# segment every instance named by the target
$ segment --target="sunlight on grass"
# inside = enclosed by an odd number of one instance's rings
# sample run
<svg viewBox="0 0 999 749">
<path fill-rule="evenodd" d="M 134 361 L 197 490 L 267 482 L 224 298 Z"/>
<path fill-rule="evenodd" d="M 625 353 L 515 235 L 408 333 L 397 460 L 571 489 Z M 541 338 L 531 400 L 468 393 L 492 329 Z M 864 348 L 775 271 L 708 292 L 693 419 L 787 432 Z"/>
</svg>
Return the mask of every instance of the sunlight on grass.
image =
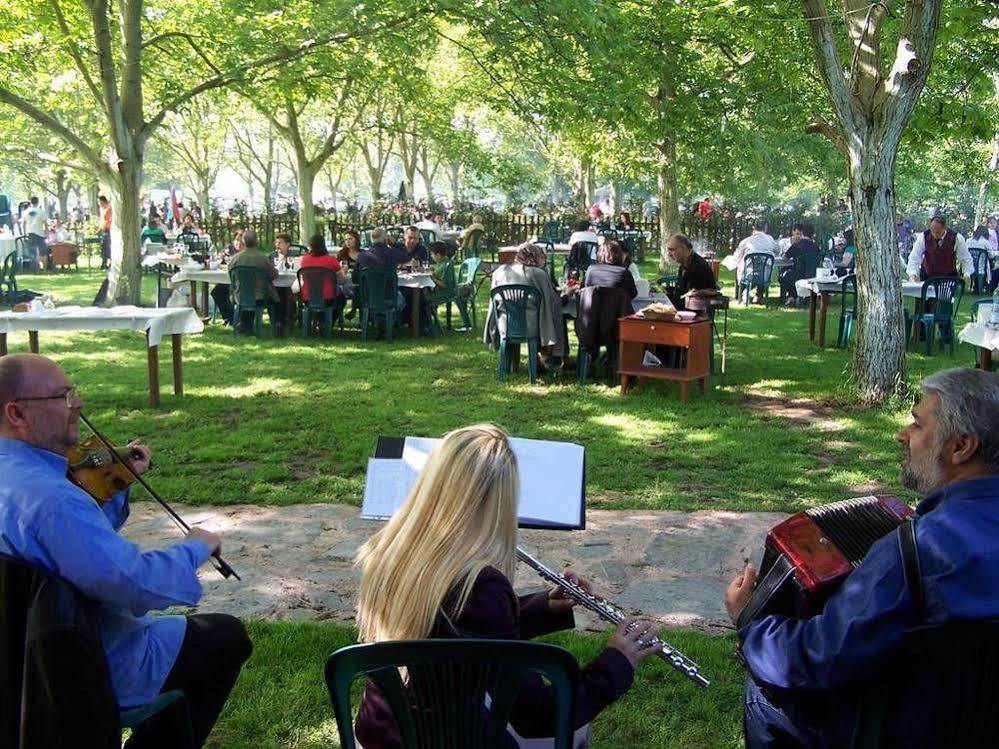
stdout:
<svg viewBox="0 0 999 749">
<path fill-rule="evenodd" d="M 297 383 L 287 379 L 265 378 L 257 378 L 246 384 L 240 386 L 199 388 L 193 391 L 201 394 L 234 398 L 247 398 L 262 395 L 299 396 L 304 395 L 307 391 L 304 383 Z"/>
</svg>

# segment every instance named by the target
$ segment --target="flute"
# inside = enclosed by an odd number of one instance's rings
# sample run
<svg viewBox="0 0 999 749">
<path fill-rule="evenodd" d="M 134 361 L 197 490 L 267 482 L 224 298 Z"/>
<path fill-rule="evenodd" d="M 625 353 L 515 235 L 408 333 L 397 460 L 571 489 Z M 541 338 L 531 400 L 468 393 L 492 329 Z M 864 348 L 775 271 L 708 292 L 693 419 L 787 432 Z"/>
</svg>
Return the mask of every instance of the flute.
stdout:
<svg viewBox="0 0 999 749">
<path fill-rule="evenodd" d="M 626 617 L 621 611 L 611 604 L 590 594 L 573 582 L 546 566 L 521 548 L 517 547 L 517 557 L 536 571 L 542 578 L 564 590 L 567 596 L 605 620 L 614 624 L 622 622 Z M 656 636 L 647 643 L 661 646 L 657 655 L 675 669 L 702 687 L 709 687 L 710 681 L 700 673 L 698 665 L 664 640 Z"/>
</svg>

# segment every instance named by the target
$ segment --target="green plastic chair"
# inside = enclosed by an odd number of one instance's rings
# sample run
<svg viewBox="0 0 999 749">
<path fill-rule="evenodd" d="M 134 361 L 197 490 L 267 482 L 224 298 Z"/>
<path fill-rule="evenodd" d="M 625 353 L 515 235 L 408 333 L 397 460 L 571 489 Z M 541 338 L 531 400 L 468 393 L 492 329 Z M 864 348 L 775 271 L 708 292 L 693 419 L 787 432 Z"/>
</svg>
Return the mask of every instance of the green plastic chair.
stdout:
<svg viewBox="0 0 999 749">
<path fill-rule="evenodd" d="M 356 749 L 351 702 L 351 685 L 358 677 L 367 676 L 382 692 L 397 724 L 403 749 L 499 749 L 508 745 L 507 725 L 520 686 L 531 673 L 540 673 L 551 685 L 554 697 L 554 749 L 570 749 L 573 736 L 572 717 L 579 674 L 575 657 L 560 647 L 541 643 L 490 639 L 439 639 L 352 645 L 330 654 L 325 667 L 325 678 L 343 749 Z M 409 681 L 404 685 L 399 670 L 406 667 Z"/>
<path fill-rule="evenodd" d="M 369 324 L 379 317 L 384 321 L 386 338 L 389 342 L 392 338 L 397 309 L 398 283 L 396 269 L 375 266 L 362 269 L 359 274 L 359 292 L 361 300 L 361 339 L 367 341 L 367 332 Z"/>
<path fill-rule="evenodd" d="M 769 287 L 771 283 L 773 267 L 775 258 L 770 253 L 754 252 L 746 254 L 743 260 L 742 282 L 737 285 L 736 298 L 740 300 L 745 294 L 745 305 L 749 306 L 751 297 L 750 292 L 754 288 L 760 291 L 764 299 L 764 305 L 769 297 Z"/>
<path fill-rule="evenodd" d="M 537 376 L 537 358 L 540 348 L 540 312 L 542 299 L 540 291 L 533 286 L 518 284 L 496 286 L 490 292 L 498 330 L 503 331 L 499 326 L 500 317 L 505 318 L 505 333 L 500 332 L 497 372 L 500 381 L 505 381 L 506 375 L 513 367 L 513 350 L 509 346 L 526 343 L 528 347 L 528 369 L 531 384 L 535 383 Z"/>
<path fill-rule="evenodd" d="M 458 295 L 457 304 L 465 326 L 473 330 L 476 328 L 476 298 L 478 289 L 475 278 L 482 261 L 477 257 L 472 257 L 464 260 L 459 266 L 456 281 Z"/>
<path fill-rule="evenodd" d="M 420 240 L 425 246 L 429 246 L 433 242 L 437 241 L 436 233 L 432 230 L 426 229 L 420 229 L 419 233 L 421 240 Z"/>
<path fill-rule="evenodd" d="M 258 300 L 256 296 L 258 285 L 265 287 L 270 282 L 263 269 L 250 266 L 239 266 L 229 269 L 230 287 L 230 295 L 233 305 L 233 334 L 238 336 L 243 315 L 252 311 L 254 315 L 252 334 L 260 337 L 262 333 L 264 299 Z"/>
<path fill-rule="evenodd" d="M 452 305 L 456 305 L 461 313 L 461 306 L 454 266 L 449 259 L 442 263 L 444 275 L 444 286 L 432 289 L 430 293 L 430 303 L 431 313 L 435 324 L 439 330 L 441 328 L 438 313 L 439 306 L 446 305 L 446 322 L 448 331 L 452 330 Z M 467 320 L 463 313 L 463 320 L 468 328 Z"/>
<path fill-rule="evenodd" d="M 920 313 L 910 316 L 906 308 L 905 312 L 906 332 L 906 348 L 916 337 L 917 327 L 921 325 L 925 342 L 926 355 L 932 355 L 935 335 L 939 331 L 939 347 L 942 351 L 945 342 L 949 343 L 949 353 L 953 356 L 956 338 L 955 321 L 965 286 L 964 279 L 952 277 L 932 277 L 923 282 L 919 305 Z M 928 299 L 933 302 L 933 311 L 928 313 Z M 927 296 L 932 289 L 933 296 Z"/>
<path fill-rule="evenodd" d="M 18 253 L 14 251 L 4 258 L 2 268 L 0 268 L 0 293 L 5 303 L 13 305 L 18 289 L 16 277 L 19 263 Z"/>
<path fill-rule="evenodd" d="M 883 746 L 882 737 L 885 721 L 910 683 L 927 684 L 935 696 L 927 720 L 924 745 L 944 747 L 992 747 L 999 732 L 999 621 L 952 621 L 941 625 L 914 630 L 907 635 L 890 676 L 871 685 L 863 694 L 852 745 L 853 749 L 878 749 Z"/>
<path fill-rule="evenodd" d="M 338 321 L 342 332 L 344 328 L 343 313 L 343 298 L 338 289 L 338 278 L 336 273 L 329 268 L 317 267 L 306 267 L 298 270 L 297 277 L 299 287 L 302 291 L 302 334 L 304 339 L 311 336 L 313 319 L 321 316 L 323 320 L 323 337 L 332 338 L 334 321 Z M 332 281 L 334 296 L 330 303 L 324 297 L 324 288 L 327 280 Z"/>
<path fill-rule="evenodd" d="M 847 275 L 842 281 L 840 300 L 841 306 L 837 339 L 837 348 L 848 348 L 853 328 L 857 315 L 857 302 L 856 275 Z"/>
</svg>

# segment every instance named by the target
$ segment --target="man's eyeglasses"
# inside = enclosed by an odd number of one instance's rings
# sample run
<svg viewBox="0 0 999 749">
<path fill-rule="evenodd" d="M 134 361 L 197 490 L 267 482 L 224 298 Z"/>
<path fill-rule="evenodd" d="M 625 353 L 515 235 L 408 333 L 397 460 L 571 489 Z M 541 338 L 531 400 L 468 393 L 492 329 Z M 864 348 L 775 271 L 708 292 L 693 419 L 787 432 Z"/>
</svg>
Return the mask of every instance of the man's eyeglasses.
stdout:
<svg viewBox="0 0 999 749">
<path fill-rule="evenodd" d="M 11 400 L 20 401 L 35 401 L 48 400 L 63 399 L 67 408 L 71 408 L 78 403 L 78 397 L 76 387 L 71 387 L 63 392 L 58 394 L 45 396 L 20 397 Z"/>
</svg>

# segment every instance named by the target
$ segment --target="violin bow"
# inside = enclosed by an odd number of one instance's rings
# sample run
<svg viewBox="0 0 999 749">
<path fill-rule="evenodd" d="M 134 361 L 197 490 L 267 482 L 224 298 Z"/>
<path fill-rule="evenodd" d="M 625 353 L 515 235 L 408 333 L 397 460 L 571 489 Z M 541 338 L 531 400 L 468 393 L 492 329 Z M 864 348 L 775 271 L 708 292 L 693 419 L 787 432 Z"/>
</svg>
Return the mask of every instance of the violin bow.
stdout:
<svg viewBox="0 0 999 749">
<path fill-rule="evenodd" d="M 191 526 L 164 500 L 153 489 L 137 472 L 132 469 L 128 462 L 119 456 L 115 448 L 81 411 L 78 416 L 106 448 L 115 460 L 121 463 L 132 477 L 164 508 L 174 522 L 186 533 L 191 530 Z M 212 554 L 212 563 L 216 570 L 225 578 L 233 577 L 237 580 L 242 580 L 235 571 L 221 556 L 217 551 Z"/>
</svg>

